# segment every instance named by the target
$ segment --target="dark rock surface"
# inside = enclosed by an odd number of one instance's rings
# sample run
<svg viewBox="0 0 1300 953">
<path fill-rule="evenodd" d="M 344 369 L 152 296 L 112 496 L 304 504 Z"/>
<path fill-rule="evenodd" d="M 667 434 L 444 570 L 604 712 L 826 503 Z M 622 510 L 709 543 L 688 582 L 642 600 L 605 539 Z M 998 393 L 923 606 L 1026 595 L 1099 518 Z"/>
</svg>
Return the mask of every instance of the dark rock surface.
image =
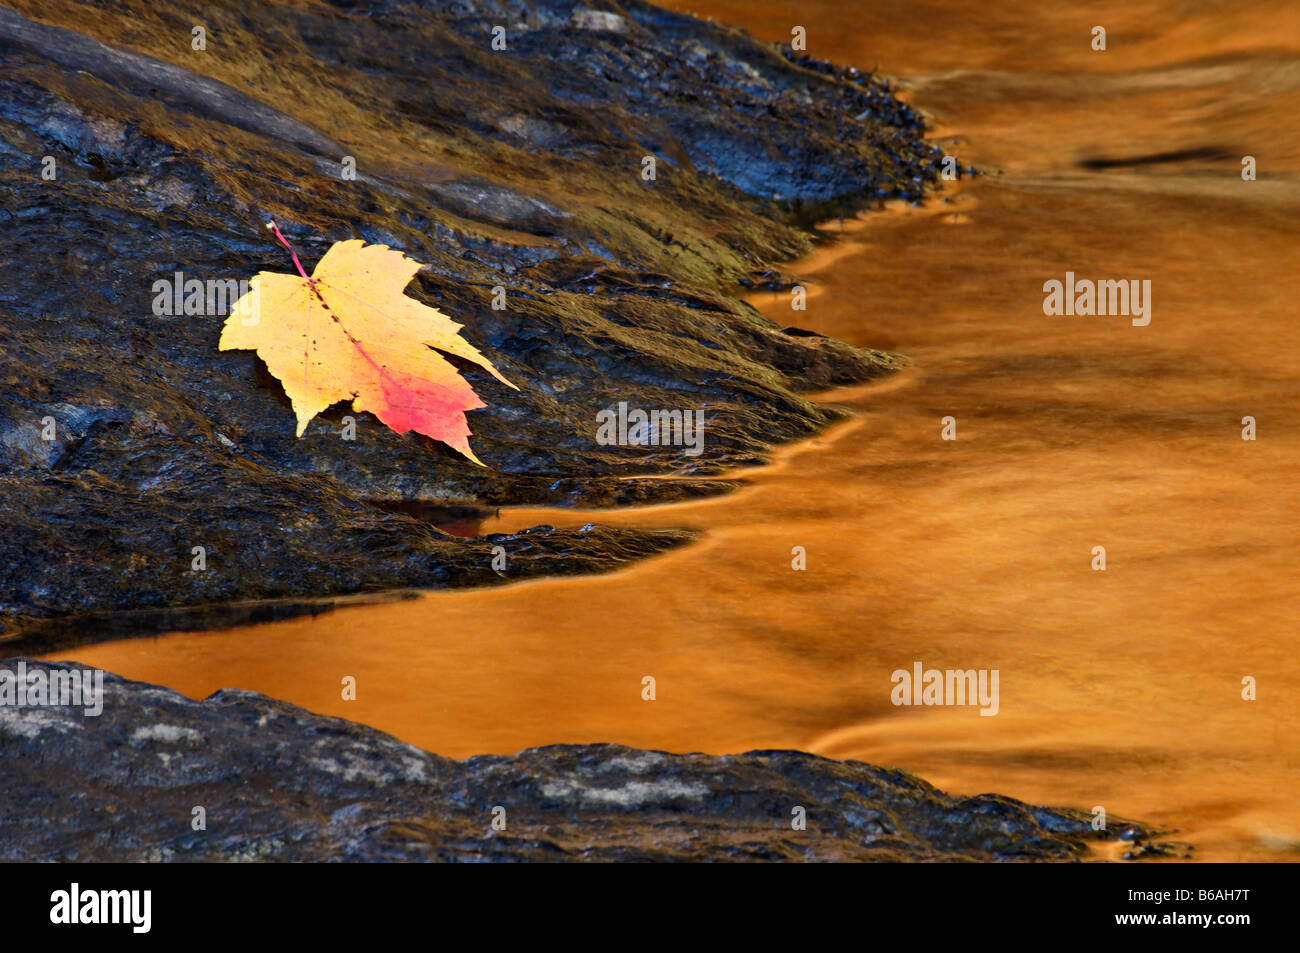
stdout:
<svg viewBox="0 0 1300 953">
<path fill-rule="evenodd" d="M 358 724 L 317 715 L 252 692 L 224 690 L 198 703 L 167 689 L 104 675 L 103 714 L 88 717 L 77 707 L 0 707 L 0 758 L 6 779 L 0 790 L 0 860 L 105 861 L 541 860 L 1062 861 L 1089 859 L 1089 845 L 1105 841 L 1128 843 L 1134 856 L 1159 857 L 1170 848 L 1140 824 L 1110 818 L 1109 831 L 1094 832 L 1084 811 L 1030 806 L 1002 796 L 951 797 L 905 772 L 789 751 L 757 751 L 735 756 L 680 755 L 608 745 L 559 745 L 457 761 L 438 757 Z M 88 669 L 27 661 L 29 671 Z M 792 810 L 806 811 L 806 831 L 792 830 Z M 206 831 L 191 827 L 196 805 L 206 812 Z M 505 830 L 493 830 L 494 808 L 504 808 Z M 17 673 L 19 659 L 6 659 L 0 668 Z"/>
<path fill-rule="evenodd" d="M 194 7 L 165 0 L 5 0 L 0 12 L 0 406 L 0 637 L 72 613 L 492 582 L 483 544 L 455 540 L 421 517 L 383 505 L 615 504 L 727 490 L 708 475 L 760 459 L 772 444 L 811 434 L 835 416 L 797 394 L 889 371 L 895 359 L 771 323 L 737 298 L 746 287 L 783 282 L 773 265 L 810 249 L 807 220 L 885 197 L 919 198 L 935 177 L 936 153 L 921 141 L 922 121 L 877 78 L 790 57 L 739 32 L 633 2 L 346 2 L 275 6 L 218 0 Z M 469 414 L 482 470 L 419 435 L 396 435 L 361 413 L 353 443 L 339 437 L 344 404 L 319 417 L 299 441 L 284 392 L 251 352 L 217 352 L 222 314 L 155 315 L 153 283 L 177 273 L 212 282 L 293 268 L 263 226 L 276 219 L 311 268 L 332 242 L 353 237 L 391 245 L 428 264 L 407 291 L 465 325 L 465 335 L 521 390 L 511 391 L 475 369 L 465 373 L 489 407 Z M 607 567 L 681 539 L 621 531 L 541 532 L 503 544 L 535 573 Z M 596 412 L 621 400 L 641 408 L 706 409 L 704 453 L 597 445 Z M 209 570 L 189 572 L 193 546 L 209 548 Z M 668 472 L 682 479 L 628 485 L 627 476 Z M 506 27 L 507 50 L 491 49 L 493 26 Z M 655 156 L 656 180 L 642 180 L 642 157 Z M 495 287 L 506 289 L 507 310 L 490 307 Z M 207 50 L 192 49 L 194 27 L 203 26 Z M 345 157 L 355 158 L 356 179 L 344 178 Z"/>
</svg>

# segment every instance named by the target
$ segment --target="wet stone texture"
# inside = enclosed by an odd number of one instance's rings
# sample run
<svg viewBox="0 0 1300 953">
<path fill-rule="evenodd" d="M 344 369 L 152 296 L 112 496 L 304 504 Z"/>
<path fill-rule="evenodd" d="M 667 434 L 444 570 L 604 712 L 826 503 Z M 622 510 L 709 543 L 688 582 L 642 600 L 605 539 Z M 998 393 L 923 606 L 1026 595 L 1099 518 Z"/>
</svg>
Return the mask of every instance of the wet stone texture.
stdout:
<svg viewBox="0 0 1300 953">
<path fill-rule="evenodd" d="M 783 285 L 778 264 L 810 249 L 809 221 L 888 197 L 919 198 L 936 177 L 937 159 L 918 118 L 880 79 L 790 56 L 738 32 L 633 2 L 327 2 L 279 6 L 217 0 L 196 7 L 164 0 L 8 0 L 0 10 L 0 506 L 0 637 L 15 637 L 89 610 L 152 609 L 500 581 L 525 573 L 601 570 L 682 542 L 687 534 L 544 530 L 505 541 L 512 573 L 492 572 L 487 544 L 446 535 L 417 508 L 544 504 L 614 505 L 726 491 L 722 468 L 761 460 L 772 445 L 814 433 L 834 416 L 798 394 L 887 372 L 896 359 L 770 323 L 738 298 L 748 287 Z M 300 440 L 284 393 L 253 353 L 216 350 L 224 313 L 156 315 L 154 283 L 175 276 L 214 282 L 294 269 L 263 225 L 274 218 L 311 268 L 333 241 L 355 238 L 393 246 L 426 264 L 407 292 L 465 325 L 464 335 L 521 389 L 512 392 L 475 368 L 464 373 L 489 407 L 469 414 L 482 470 L 417 434 L 397 435 L 360 413 L 354 442 L 341 440 L 345 404 L 322 414 Z M 595 414 L 621 401 L 646 409 L 705 409 L 704 453 L 597 445 Z M 191 572 L 193 546 L 205 546 L 207 571 Z M 628 476 L 668 473 L 680 479 L 628 484 Z M 506 50 L 491 49 L 493 26 L 505 26 Z M 505 289 L 506 310 L 492 309 L 494 288 Z M 203 26 L 206 50 L 193 50 L 194 27 Z M 655 180 L 643 179 L 644 157 L 654 157 Z"/>
<path fill-rule="evenodd" d="M 428 753 L 365 726 L 320 716 L 252 692 L 222 690 L 199 703 L 167 689 L 105 675 L 102 714 L 93 717 L 74 707 L 0 707 L 0 761 L 6 765 L 5 785 L 0 786 L 0 860 L 107 861 L 537 860 L 1064 861 L 1092 859 L 1091 845 L 1122 843 L 1133 857 L 1161 857 L 1171 848 L 1138 824 L 1111 818 L 1107 831 L 1092 831 L 1090 813 L 1035 807 L 996 794 L 954 799 L 905 772 L 789 751 L 759 751 L 733 756 L 679 755 L 608 745 L 559 745 L 456 761 Z M 27 661 L 28 671 L 47 673 L 87 668 Z M 204 807 L 206 830 L 193 830 L 194 806 Z M 806 813 L 806 830 L 791 828 L 796 806 Z M 6 659 L 0 667 L 17 673 L 19 659 Z M 505 830 L 493 829 L 493 817 L 504 817 Z"/>
</svg>

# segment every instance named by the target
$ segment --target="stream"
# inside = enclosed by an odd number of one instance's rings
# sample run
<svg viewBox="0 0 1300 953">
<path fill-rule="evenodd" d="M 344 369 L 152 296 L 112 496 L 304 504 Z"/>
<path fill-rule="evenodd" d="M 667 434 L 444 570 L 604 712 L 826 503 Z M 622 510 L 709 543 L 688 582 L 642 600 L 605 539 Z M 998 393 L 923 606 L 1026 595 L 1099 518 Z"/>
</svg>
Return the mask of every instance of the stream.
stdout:
<svg viewBox="0 0 1300 953">
<path fill-rule="evenodd" d="M 725 498 L 617 511 L 506 509 L 477 528 L 487 534 L 544 524 L 698 528 L 701 541 L 610 575 L 529 581 L 495 589 L 451 591 L 257 626 L 96 644 L 56 655 L 201 697 L 223 686 L 250 689 L 373 726 L 447 757 L 513 752 L 534 745 L 607 741 L 680 752 L 791 748 L 907 769 L 952 794 L 1001 793 L 1035 804 L 1066 805 L 1177 829 L 1199 860 L 1300 860 L 1300 670 L 1296 642 L 1300 370 L 1300 244 L 1296 240 L 1300 154 L 1300 10 L 1261 3 L 1126 2 L 1090 4 L 1086 12 L 1021 0 L 954 11 L 934 0 L 857 3 L 670 3 L 783 42 L 803 24 L 811 55 L 900 77 L 904 96 L 934 119 L 933 140 L 983 174 L 961 177 L 921 208 L 894 204 L 820 227 L 827 240 L 811 258 L 783 266 L 808 287 L 807 310 L 793 312 L 787 291 L 750 299 L 777 322 L 908 355 L 912 365 L 889 379 L 817 395 L 852 414 L 814 439 L 776 451 L 769 465 L 733 474 L 746 486 Z M 970 706 L 895 706 L 891 673 L 924 667 L 999 671 L 1000 700 L 993 718 Z M 1080 280 L 1150 281 L 1146 316 L 1044 314 L 1044 284 Z M 1107 27 L 1107 50 L 1091 49 L 1093 26 Z M 341 699 L 343 677 L 357 678 L 357 699 Z M 1245 155 L 1256 157 L 1258 179 L 1241 178 Z M 1241 439 L 1245 416 L 1256 419 L 1257 439 Z M 1243 700 L 1243 678 L 1255 679 L 1257 698 Z M 642 700 L 644 677 L 655 679 L 655 700 Z"/>
</svg>

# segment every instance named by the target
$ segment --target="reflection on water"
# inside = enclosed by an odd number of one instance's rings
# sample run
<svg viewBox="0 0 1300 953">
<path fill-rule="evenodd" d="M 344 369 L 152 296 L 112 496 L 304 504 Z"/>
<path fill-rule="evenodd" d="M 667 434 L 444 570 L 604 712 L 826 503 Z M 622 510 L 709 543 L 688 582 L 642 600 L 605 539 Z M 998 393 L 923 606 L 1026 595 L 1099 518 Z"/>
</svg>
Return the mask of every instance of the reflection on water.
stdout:
<svg viewBox="0 0 1300 953">
<path fill-rule="evenodd" d="M 610 576 L 528 582 L 504 589 L 451 593 L 241 630 L 85 647 L 76 659 L 201 696 L 226 685 L 252 689 L 379 727 L 443 755 L 507 752 L 542 743 L 608 741 L 691 752 L 786 747 L 904 767 L 955 793 L 995 791 L 1038 803 L 1067 804 L 1180 828 L 1205 859 L 1300 859 L 1296 622 L 1300 359 L 1296 168 L 1300 160 L 1300 12 L 1261 3 L 1110 2 L 1076 15 L 1026 0 L 959 10 L 902 0 L 873 4 L 717 2 L 680 4 L 778 40 L 805 24 L 812 54 L 907 76 L 911 99 L 936 115 L 962 161 L 990 170 L 922 209 L 890 208 L 844 224 L 841 242 L 793 269 L 811 283 L 808 311 L 790 316 L 788 294 L 754 299 L 775 320 L 912 355 L 914 366 L 891 380 L 826 395 L 856 416 L 746 475 L 752 485 L 726 498 L 615 513 L 506 510 L 482 524 L 486 533 L 545 523 L 701 527 L 703 541 Z M 893 707 L 890 673 L 919 661 L 932 668 L 999 669 L 1001 700 L 996 718 L 969 708 Z M 1134 328 L 1126 317 L 1045 317 L 1042 284 L 1069 271 L 1081 277 L 1152 280 L 1152 323 Z M 1108 52 L 1092 53 L 1087 42 L 1094 23 L 1108 26 Z M 1259 181 L 1240 180 L 1240 155 L 1258 157 Z M 342 676 L 358 677 L 358 700 L 339 700 Z M 1242 676 L 1258 679 L 1258 701 L 1241 700 Z M 1241 440 L 1241 419 L 1257 418 L 1259 440 Z M 641 700 L 642 676 L 657 678 L 657 700 Z M 943 417 L 955 417 L 958 440 L 939 439 Z M 1105 546 L 1107 570 L 1092 571 L 1093 547 Z M 791 570 L 794 546 L 806 548 L 807 570 Z"/>
</svg>

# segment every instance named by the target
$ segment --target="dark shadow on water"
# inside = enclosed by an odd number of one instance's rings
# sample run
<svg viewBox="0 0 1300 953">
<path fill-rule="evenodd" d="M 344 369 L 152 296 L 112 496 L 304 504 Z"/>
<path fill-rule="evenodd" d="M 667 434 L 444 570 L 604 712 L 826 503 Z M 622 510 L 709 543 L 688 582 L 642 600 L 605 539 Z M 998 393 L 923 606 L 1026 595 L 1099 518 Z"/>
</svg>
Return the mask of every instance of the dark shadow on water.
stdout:
<svg viewBox="0 0 1300 953">
<path fill-rule="evenodd" d="M 44 654 L 87 644 L 170 633 L 221 629 L 283 620 L 307 615 L 316 616 L 346 607 L 400 601 L 417 597 L 418 590 L 402 589 L 328 597 L 271 599 L 180 607 L 163 607 L 154 609 L 108 610 L 73 615 L 29 624 L 12 636 L 0 640 L 0 654 L 11 656 Z"/>
</svg>

